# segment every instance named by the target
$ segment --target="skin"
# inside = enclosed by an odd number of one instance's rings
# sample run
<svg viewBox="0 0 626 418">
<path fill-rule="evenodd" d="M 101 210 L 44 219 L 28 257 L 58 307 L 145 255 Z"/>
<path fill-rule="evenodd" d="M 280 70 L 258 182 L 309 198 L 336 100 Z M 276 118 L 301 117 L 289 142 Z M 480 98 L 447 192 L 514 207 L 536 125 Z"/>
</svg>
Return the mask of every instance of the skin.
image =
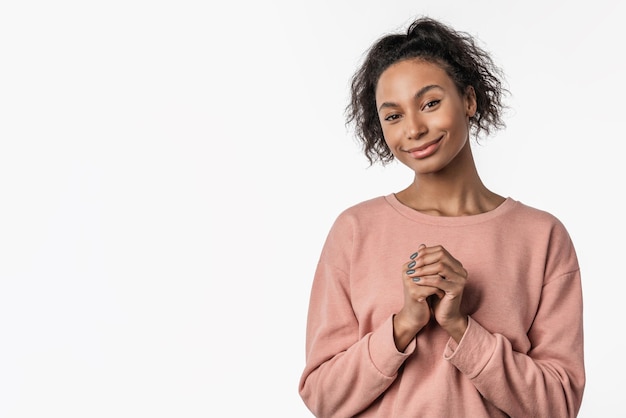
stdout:
<svg viewBox="0 0 626 418">
<path fill-rule="evenodd" d="M 479 177 L 473 157 L 469 139 L 470 119 L 476 112 L 475 91 L 468 86 L 462 94 L 444 69 L 437 64 L 418 59 L 410 59 L 395 63 L 381 74 L 376 89 L 376 103 L 385 141 L 395 158 L 414 172 L 413 183 L 395 195 L 401 203 L 422 213 L 438 216 L 464 216 L 480 214 L 494 209 L 506 199 L 487 189 Z M 443 246 L 434 243 L 430 245 L 422 244 L 415 251 L 419 254 L 412 260 L 407 253 L 407 261 L 402 267 L 404 306 L 394 317 L 394 338 L 397 349 L 403 352 L 410 342 L 432 318 L 458 343 L 467 329 L 468 317 L 462 313 L 460 307 L 468 274 L 461 262 L 453 257 Z"/>
</svg>

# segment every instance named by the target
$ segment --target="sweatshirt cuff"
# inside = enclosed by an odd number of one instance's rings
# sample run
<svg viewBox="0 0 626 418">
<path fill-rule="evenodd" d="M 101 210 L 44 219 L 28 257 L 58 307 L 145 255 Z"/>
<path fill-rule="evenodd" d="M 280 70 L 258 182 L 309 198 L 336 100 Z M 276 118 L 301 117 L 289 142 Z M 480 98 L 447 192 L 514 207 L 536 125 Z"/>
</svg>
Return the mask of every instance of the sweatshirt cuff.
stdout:
<svg viewBox="0 0 626 418">
<path fill-rule="evenodd" d="M 461 340 L 458 344 L 451 338 L 448 341 L 444 350 L 443 358 L 451 363 L 460 371 L 471 379 L 479 375 L 489 361 L 496 348 L 497 341 L 495 336 L 485 329 L 478 323 L 468 316 L 468 326 Z"/>
<path fill-rule="evenodd" d="M 370 335 L 369 344 L 369 351 L 371 360 L 375 367 L 384 375 L 388 377 L 392 377 L 396 375 L 399 368 L 410 355 L 414 352 L 416 346 L 415 337 L 409 344 L 403 353 L 398 351 L 395 345 L 393 333 L 393 314 L 376 330 Z"/>
</svg>

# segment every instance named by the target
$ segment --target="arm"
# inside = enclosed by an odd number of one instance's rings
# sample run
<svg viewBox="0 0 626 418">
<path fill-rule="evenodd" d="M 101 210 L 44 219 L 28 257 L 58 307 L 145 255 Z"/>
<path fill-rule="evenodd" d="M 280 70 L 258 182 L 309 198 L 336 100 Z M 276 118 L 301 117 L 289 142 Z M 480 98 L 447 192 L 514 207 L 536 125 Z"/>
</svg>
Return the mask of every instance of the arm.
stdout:
<svg viewBox="0 0 626 418">
<path fill-rule="evenodd" d="M 471 380 L 481 394 L 498 408 L 513 417 L 575 417 L 580 407 L 585 383 L 585 377 L 583 357 L 582 296 L 579 269 L 557 277 L 544 285 L 540 305 L 532 326 L 528 333 L 532 346 L 528 353 L 521 353 L 513 350 L 510 342 L 502 334 L 492 334 L 470 317 L 466 332 L 458 345 L 453 339 L 449 340 L 444 357 Z"/>
<path fill-rule="evenodd" d="M 414 339 L 403 352 L 399 352 L 395 346 L 393 332 L 393 321 L 391 316 L 377 329 L 359 339 L 359 325 L 351 306 L 347 274 L 337 268 L 321 262 L 317 269 L 311 294 L 307 327 L 306 365 L 300 381 L 299 392 L 307 407 L 318 417 L 344 417 L 353 416 L 366 408 L 380 396 L 396 379 L 399 368 L 415 348 Z"/>
</svg>

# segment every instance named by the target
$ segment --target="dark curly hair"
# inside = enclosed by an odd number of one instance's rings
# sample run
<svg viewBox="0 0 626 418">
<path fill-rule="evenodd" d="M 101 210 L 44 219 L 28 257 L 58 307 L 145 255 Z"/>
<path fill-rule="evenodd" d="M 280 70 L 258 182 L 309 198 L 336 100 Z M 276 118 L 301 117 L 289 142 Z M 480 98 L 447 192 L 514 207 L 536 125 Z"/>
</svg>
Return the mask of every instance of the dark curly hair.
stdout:
<svg viewBox="0 0 626 418">
<path fill-rule="evenodd" d="M 394 157 L 384 139 L 376 107 L 375 92 L 380 75 L 393 64 L 402 60 L 417 58 L 439 65 L 451 77 L 461 94 L 465 94 L 467 87 L 473 87 L 476 95 L 477 109 L 475 114 L 470 120 L 470 130 L 477 138 L 482 134 L 488 135 L 494 130 L 503 128 L 502 113 L 503 107 L 502 99 L 507 90 L 501 85 L 502 72 L 494 63 L 489 54 L 478 46 L 472 36 L 464 32 L 459 32 L 436 20 L 426 17 L 420 17 L 408 27 L 406 34 L 392 34 L 384 36 L 374 43 L 368 52 L 362 65 L 354 74 L 351 84 L 351 100 L 346 109 L 346 125 L 354 124 L 356 137 L 362 144 L 363 150 L 371 165 L 378 161 L 385 165 L 393 161 Z"/>
</svg>

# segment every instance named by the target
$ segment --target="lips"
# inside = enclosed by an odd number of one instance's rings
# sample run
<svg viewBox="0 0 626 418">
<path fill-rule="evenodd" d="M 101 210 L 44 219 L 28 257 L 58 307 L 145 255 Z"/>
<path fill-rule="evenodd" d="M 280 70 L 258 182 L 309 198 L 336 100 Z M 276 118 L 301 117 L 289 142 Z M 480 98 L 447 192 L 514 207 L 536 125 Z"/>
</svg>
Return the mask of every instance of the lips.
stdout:
<svg viewBox="0 0 626 418">
<path fill-rule="evenodd" d="M 405 151 L 408 153 L 414 158 L 418 159 L 422 159 L 427 157 L 435 153 L 438 148 L 443 137 L 443 136 L 435 140 L 427 143 L 418 147 L 411 148 L 411 149 Z"/>
</svg>

